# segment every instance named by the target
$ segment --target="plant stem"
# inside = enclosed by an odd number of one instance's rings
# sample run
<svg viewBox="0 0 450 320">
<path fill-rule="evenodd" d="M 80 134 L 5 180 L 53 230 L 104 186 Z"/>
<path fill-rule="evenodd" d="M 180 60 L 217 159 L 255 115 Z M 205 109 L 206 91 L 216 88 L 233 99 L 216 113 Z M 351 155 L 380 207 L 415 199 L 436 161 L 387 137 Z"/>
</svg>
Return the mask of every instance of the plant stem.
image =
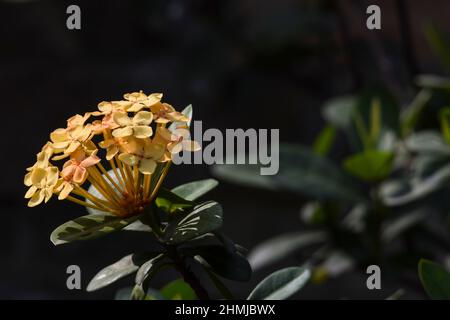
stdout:
<svg viewBox="0 0 450 320">
<path fill-rule="evenodd" d="M 169 250 L 169 254 L 173 260 L 175 268 L 182 276 L 185 282 L 188 283 L 195 292 L 197 296 L 200 300 L 210 300 L 208 293 L 202 285 L 197 277 L 189 268 L 180 257 L 176 251 L 177 250 Z"/>
</svg>

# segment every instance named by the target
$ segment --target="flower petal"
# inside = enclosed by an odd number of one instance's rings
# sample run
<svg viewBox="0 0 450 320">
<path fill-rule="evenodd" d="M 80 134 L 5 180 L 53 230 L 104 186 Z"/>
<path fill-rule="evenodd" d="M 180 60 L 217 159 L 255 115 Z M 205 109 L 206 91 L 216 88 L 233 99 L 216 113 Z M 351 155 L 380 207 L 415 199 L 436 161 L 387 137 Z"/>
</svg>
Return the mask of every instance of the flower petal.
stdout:
<svg viewBox="0 0 450 320">
<path fill-rule="evenodd" d="M 194 152 L 200 150 L 201 148 L 198 142 L 197 141 L 189 140 L 184 140 L 181 142 L 183 150 Z"/>
<path fill-rule="evenodd" d="M 151 174 L 154 172 L 157 165 L 156 161 L 155 161 L 152 159 L 142 159 L 139 164 L 139 171 L 144 174 Z"/>
<path fill-rule="evenodd" d="M 141 139 L 150 137 L 153 133 L 153 131 L 151 127 L 147 126 L 134 126 L 133 129 L 133 133 L 134 137 L 139 138 Z"/>
<path fill-rule="evenodd" d="M 136 125 L 148 125 L 152 122 L 153 118 L 153 113 L 148 111 L 141 111 L 137 113 L 136 113 L 132 120 L 133 124 Z"/>
<path fill-rule="evenodd" d="M 128 116 L 126 112 L 117 112 L 113 114 L 113 118 L 114 122 L 115 122 L 121 126 L 128 126 L 132 124 L 132 121 Z"/>
<path fill-rule="evenodd" d="M 140 159 L 136 156 L 132 154 L 127 153 L 123 153 L 118 156 L 119 160 L 131 166 L 133 166 L 137 164 L 138 163 Z"/>
<path fill-rule="evenodd" d="M 28 203 L 29 208 L 30 207 L 33 207 L 39 205 L 44 200 L 45 194 L 43 190 L 41 189 L 39 189 L 31 198 Z"/>
<path fill-rule="evenodd" d="M 133 134 L 133 130 L 132 127 L 129 126 L 127 127 L 115 129 L 112 133 L 113 136 L 116 137 L 125 137 L 129 136 Z"/>
</svg>

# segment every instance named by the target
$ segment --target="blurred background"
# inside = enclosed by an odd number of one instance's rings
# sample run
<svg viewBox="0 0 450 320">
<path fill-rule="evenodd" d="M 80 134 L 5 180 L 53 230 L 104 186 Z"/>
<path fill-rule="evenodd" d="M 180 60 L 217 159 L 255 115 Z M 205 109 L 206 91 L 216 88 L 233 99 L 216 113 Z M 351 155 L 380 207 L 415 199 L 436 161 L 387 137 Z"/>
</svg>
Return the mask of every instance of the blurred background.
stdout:
<svg viewBox="0 0 450 320">
<path fill-rule="evenodd" d="M 358 92 L 366 87 L 383 83 L 388 86 L 401 104 L 414 96 L 414 77 L 421 73 L 441 74 L 444 70 L 425 39 L 425 27 L 431 23 L 450 33 L 450 2 L 444 0 L 392 1 L 314 1 L 284 0 L 278 1 L 234 0 L 78 1 L 0 1 L 0 85 L 2 92 L 3 155 L 1 159 L 0 202 L 1 221 L 0 244 L 0 299 L 111 299 L 117 289 L 130 284 L 131 277 L 94 293 L 66 288 L 66 267 L 73 264 L 81 266 L 83 289 L 98 270 L 138 248 L 148 248 L 147 236 L 135 233 L 119 233 L 93 241 L 75 243 L 55 248 L 49 240 L 50 232 L 60 224 L 83 213 L 83 208 L 64 202 L 54 201 L 29 210 L 24 199 L 23 175 L 52 130 L 64 126 L 68 116 L 94 109 L 99 101 L 120 99 L 123 93 L 141 90 L 147 93 L 163 91 L 165 100 L 180 109 L 189 104 L 194 105 L 194 119 L 202 119 L 204 128 L 279 128 L 282 142 L 311 144 L 323 125 L 320 106 L 331 97 Z M 224 232 L 237 243 L 249 248 L 274 235 L 301 228 L 298 216 L 304 197 L 287 193 L 276 193 L 222 182 L 208 197 L 220 202 L 224 208 Z M 365 286 L 366 274 L 351 272 L 325 285 L 308 285 L 297 297 L 301 299 L 383 298 L 397 289 L 397 284 L 384 283 L 381 291 L 369 292 Z M 174 166 L 165 184 L 169 186 L 212 176 L 206 165 Z M 279 262 L 276 266 L 256 272 L 249 283 L 228 282 L 237 296 L 244 297 L 258 281 L 277 267 L 289 266 L 296 261 L 292 258 Z M 366 29 L 366 7 L 377 3 L 381 9 L 381 30 Z M 81 30 L 68 30 L 66 9 L 72 3 L 81 7 Z M 424 298 L 421 288 L 411 287 L 406 295 L 410 298 Z M 332 152 L 338 155 L 346 152 L 346 144 L 340 143 Z M 154 283 L 154 288 L 162 285 L 168 280 L 161 276 Z M 431 115 L 430 124 L 437 120 Z M 167 279 L 176 275 L 168 272 Z"/>
</svg>

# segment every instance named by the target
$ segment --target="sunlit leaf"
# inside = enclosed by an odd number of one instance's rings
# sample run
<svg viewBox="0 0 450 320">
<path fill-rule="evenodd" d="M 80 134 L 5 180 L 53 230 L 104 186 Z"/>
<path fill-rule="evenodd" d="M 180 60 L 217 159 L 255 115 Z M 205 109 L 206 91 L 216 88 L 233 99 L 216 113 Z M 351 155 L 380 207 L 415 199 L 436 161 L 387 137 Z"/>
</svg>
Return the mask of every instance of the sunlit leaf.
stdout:
<svg viewBox="0 0 450 320">
<path fill-rule="evenodd" d="M 288 298 L 301 289 L 308 281 L 310 279 L 311 273 L 308 268 L 298 267 L 289 267 L 275 272 L 268 276 L 257 285 L 247 298 L 249 300 L 283 300 Z"/>
<path fill-rule="evenodd" d="M 54 245 L 58 245 L 68 243 L 73 241 L 93 239 L 121 229 L 125 227 L 140 218 L 139 215 L 124 219 L 116 216 L 101 214 L 92 214 L 79 217 L 63 224 L 53 231 L 50 238 Z"/>
</svg>

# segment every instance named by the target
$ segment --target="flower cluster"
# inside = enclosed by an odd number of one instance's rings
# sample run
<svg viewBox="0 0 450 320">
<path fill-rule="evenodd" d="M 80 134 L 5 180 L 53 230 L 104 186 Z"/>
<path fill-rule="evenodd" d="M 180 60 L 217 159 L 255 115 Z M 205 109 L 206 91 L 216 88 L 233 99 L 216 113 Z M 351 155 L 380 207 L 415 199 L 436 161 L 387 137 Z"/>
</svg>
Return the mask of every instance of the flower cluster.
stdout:
<svg viewBox="0 0 450 320">
<path fill-rule="evenodd" d="M 78 114 L 68 119 L 66 128 L 55 129 L 50 135 L 50 141 L 46 143 L 38 154 L 36 163 L 28 169 L 23 183 L 29 188 L 24 197 L 29 199 L 28 206 L 32 207 L 49 200 L 56 193 L 59 200 L 66 199 L 82 205 L 123 217 L 138 213 L 155 198 L 159 188 L 167 173 L 173 155 L 182 151 L 196 151 L 200 148 L 197 142 L 189 140 L 189 118 L 176 110 L 170 105 L 161 101 L 163 94 L 157 93 L 146 95 L 142 91 L 124 95 L 124 101 L 105 101 L 98 104 L 98 111 L 88 112 L 83 115 Z M 98 191 L 97 196 L 89 192 L 83 186 L 87 181 Z M 60 168 L 52 163 L 56 161 L 64 161 Z M 173 129 L 167 127 L 169 123 L 174 123 Z M 103 162 L 100 154 L 104 155 Z"/>
</svg>

